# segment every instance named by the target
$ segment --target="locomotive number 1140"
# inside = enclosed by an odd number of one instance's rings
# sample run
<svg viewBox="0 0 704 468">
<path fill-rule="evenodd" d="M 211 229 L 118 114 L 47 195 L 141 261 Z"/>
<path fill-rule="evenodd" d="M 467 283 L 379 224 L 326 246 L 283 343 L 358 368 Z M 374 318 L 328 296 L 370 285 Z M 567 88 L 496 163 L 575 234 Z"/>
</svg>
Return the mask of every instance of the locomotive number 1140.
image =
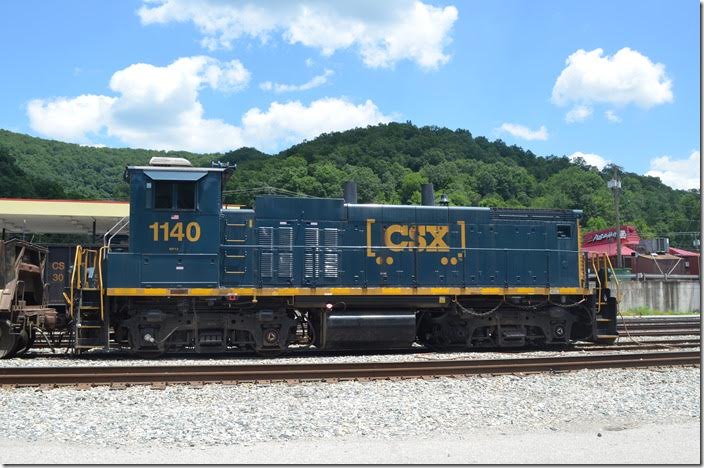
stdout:
<svg viewBox="0 0 704 468">
<path fill-rule="evenodd" d="M 184 230 L 183 222 L 178 221 L 172 225 L 168 222 L 165 222 L 160 224 L 156 222 L 148 226 L 153 232 L 153 240 L 156 242 L 161 240 L 166 241 L 172 240 L 183 241 L 184 237 L 190 242 L 195 242 L 200 239 L 201 231 L 200 224 L 194 221 L 188 223 Z M 160 231 L 163 236 L 160 236 Z"/>
</svg>

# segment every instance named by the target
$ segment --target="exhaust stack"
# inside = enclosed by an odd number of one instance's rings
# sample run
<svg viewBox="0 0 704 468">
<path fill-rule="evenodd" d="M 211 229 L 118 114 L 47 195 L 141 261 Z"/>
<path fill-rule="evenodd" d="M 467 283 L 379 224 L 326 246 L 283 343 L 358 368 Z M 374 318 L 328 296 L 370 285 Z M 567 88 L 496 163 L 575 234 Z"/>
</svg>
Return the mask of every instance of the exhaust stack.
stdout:
<svg viewBox="0 0 704 468">
<path fill-rule="evenodd" d="M 435 202 L 434 187 L 432 183 L 421 184 L 421 204 L 424 206 L 434 206 Z"/>
<path fill-rule="evenodd" d="M 356 182 L 352 181 L 348 181 L 344 183 L 343 190 L 343 197 L 345 202 L 349 204 L 357 204 L 358 202 L 357 186 Z"/>
</svg>

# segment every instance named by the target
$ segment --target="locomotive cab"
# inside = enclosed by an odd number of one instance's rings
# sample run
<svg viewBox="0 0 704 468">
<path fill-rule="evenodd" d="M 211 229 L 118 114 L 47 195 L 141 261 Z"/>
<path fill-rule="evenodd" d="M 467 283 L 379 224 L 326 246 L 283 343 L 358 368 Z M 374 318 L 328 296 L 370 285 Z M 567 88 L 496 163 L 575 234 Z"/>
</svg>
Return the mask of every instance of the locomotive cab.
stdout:
<svg viewBox="0 0 704 468">
<path fill-rule="evenodd" d="M 130 225 L 129 252 L 108 252 L 108 276 L 111 288 L 156 288 L 217 287 L 219 280 L 219 263 L 221 192 L 226 168 L 194 168 L 182 163 L 177 165 L 165 165 L 161 158 L 154 158 L 149 166 L 127 167 L 127 173 L 130 183 Z"/>
</svg>

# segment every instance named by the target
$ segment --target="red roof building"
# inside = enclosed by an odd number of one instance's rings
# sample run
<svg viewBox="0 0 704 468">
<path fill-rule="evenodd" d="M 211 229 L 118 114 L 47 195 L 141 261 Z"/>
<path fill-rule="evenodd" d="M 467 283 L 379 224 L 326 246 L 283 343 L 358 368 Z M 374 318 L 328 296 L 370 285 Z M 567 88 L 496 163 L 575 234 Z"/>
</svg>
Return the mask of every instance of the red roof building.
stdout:
<svg viewBox="0 0 704 468">
<path fill-rule="evenodd" d="M 620 229 L 621 245 L 621 253 L 624 267 L 631 269 L 632 273 L 656 273 L 660 271 L 666 272 L 670 275 L 674 274 L 689 275 L 699 275 L 700 269 L 699 265 L 700 257 L 699 253 L 671 247 L 665 252 L 656 253 L 647 251 L 642 240 L 634 226 L 624 225 Z M 617 234 L 615 228 L 585 233 L 583 239 L 582 250 L 591 256 L 597 254 L 607 254 L 610 258 L 612 265 L 616 267 L 617 247 Z"/>
</svg>

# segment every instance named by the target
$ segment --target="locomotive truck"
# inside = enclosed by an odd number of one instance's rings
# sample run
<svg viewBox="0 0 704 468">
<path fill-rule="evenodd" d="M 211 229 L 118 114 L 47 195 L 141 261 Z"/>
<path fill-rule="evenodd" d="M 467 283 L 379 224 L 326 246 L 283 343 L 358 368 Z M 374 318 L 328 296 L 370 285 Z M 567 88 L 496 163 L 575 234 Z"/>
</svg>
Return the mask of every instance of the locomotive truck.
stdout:
<svg viewBox="0 0 704 468">
<path fill-rule="evenodd" d="M 432 190 L 424 186 L 423 206 L 406 206 L 357 203 L 355 184 L 346 184 L 344 198 L 257 196 L 252 209 L 223 207 L 223 187 L 233 168 L 220 166 L 195 167 L 181 158 L 153 158 L 148 166 L 129 166 L 124 173 L 130 184 L 130 217 L 106 234 L 103 248 L 77 249 L 66 298 L 66 320 L 73 331 L 75 350 L 121 346 L 142 355 L 155 356 L 167 352 L 220 352 L 251 351 L 272 356 L 296 347 L 314 346 L 319 349 L 392 349 L 423 345 L 437 349 L 565 346 L 576 341 L 609 341 L 616 338 L 617 301 L 608 286 L 608 268 L 591 264 L 597 274 L 597 286 L 591 289 L 586 276 L 588 261 L 580 249 L 580 210 L 558 210 L 435 206 Z M 112 245 L 115 234 L 129 230 L 128 246 Z"/>
</svg>

